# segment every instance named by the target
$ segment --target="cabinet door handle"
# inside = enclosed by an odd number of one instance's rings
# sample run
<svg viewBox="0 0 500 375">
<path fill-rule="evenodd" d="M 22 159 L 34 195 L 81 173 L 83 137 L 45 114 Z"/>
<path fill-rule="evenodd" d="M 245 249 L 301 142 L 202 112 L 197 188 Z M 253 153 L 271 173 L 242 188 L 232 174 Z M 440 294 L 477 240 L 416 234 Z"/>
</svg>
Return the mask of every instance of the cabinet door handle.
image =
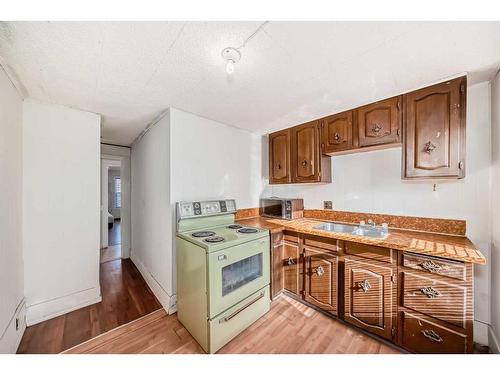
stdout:
<svg viewBox="0 0 500 375">
<path fill-rule="evenodd" d="M 314 271 L 317 275 L 321 277 L 325 272 L 322 266 L 318 266 Z"/>
<path fill-rule="evenodd" d="M 437 148 L 436 144 L 435 146 L 431 141 L 428 141 L 424 146 L 424 152 L 428 153 L 429 154 Z"/>
<path fill-rule="evenodd" d="M 444 341 L 435 331 L 426 329 L 421 331 L 422 334 L 431 341 L 435 342 L 440 343 Z"/>
<path fill-rule="evenodd" d="M 338 142 L 340 139 L 340 135 L 337 133 L 335 133 L 334 136 L 334 140 Z"/>
<path fill-rule="evenodd" d="M 302 166 L 306 167 L 308 163 L 309 162 L 305 159 L 304 159 L 301 164 L 302 164 Z"/>
<path fill-rule="evenodd" d="M 427 260 L 419 264 L 420 267 L 427 271 L 434 273 L 440 273 L 443 268 L 442 266 L 436 263 L 431 260 Z"/>
<path fill-rule="evenodd" d="M 374 124 L 372 127 L 372 132 L 377 133 L 379 133 L 380 130 L 382 130 L 382 127 L 377 124 Z"/>
<path fill-rule="evenodd" d="M 277 169 L 281 169 L 281 165 L 279 162 L 277 165 Z"/>
<path fill-rule="evenodd" d="M 288 266 L 289 265 L 292 265 L 296 263 L 294 261 L 290 256 L 287 261 Z"/>
<path fill-rule="evenodd" d="M 438 297 L 442 294 L 431 286 L 429 286 L 420 289 L 421 293 L 425 295 L 427 297 L 433 299 Z"/>
<path fill-rule="evenodd" d="M 367 279 L 366 279 L 359 283 L 359 285 L 363 291 L 364 293 L 368 292 L 370 288 L 371 290 L 371 285 Z"/>
</svg>

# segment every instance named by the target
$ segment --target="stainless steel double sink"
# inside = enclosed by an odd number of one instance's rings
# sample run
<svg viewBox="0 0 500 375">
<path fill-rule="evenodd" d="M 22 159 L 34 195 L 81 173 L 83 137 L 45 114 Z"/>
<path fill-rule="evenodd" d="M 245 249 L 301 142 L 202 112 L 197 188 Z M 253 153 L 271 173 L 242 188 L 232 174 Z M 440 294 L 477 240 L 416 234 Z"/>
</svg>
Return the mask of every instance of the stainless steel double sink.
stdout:
<svg viewBox="0 0 500 375">
<path fill-rule="evenodd" d="M 344 233 L 364 237 L 379 239 L 384 239 L 389 235 L 387 227 L 380 227 L 368 225 L 359 225 L 359 226 L 347 224 L 343 224 L 330 222 L 318 225 L 312 228 L 315 229 L 330 232 Z"/>
</svg>

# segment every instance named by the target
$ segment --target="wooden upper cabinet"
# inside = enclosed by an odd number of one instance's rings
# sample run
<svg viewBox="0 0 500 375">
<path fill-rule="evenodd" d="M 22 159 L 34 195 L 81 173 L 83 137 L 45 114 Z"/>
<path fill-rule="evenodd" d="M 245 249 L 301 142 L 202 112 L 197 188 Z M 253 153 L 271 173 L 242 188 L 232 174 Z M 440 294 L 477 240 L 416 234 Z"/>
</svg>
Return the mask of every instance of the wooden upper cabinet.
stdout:
<svg viewBox="0 0 500 375">
<path fill-rule="evenodd" d="M 457 79 L 432 86 L 409 93 L 404 96 L 405 108 L 405 133 L 403 151 L 403 178 L 420 178 L 424 177 L 439 178 L 446 177 L 461 178 L 465 177 L 465 132 L 466 100 L 466 76 Z"/>
<path fill-rule="evenodd" d="M 290 133 L 289 129 L 276 132 L 269 135 L 269 178 L 271 184 L 290 183 L 291 181 L 290 166 Z"/>
<path fill-rule="evenodd" d="M 395 273 L 394 267 L 373 260 L 350 257 L 345 259 L 345 315 L 344 317 L 345 321 L 390 340 L 393 338 L 396 317 L 396 300 Z"/>
<path fill-rule="evenodd" d="M 319 121 L 314 121 L 291 128 L 291 166 L 292 182 L 300 183 L 303 182 L 322 182 L 331 180 L 330 161 L 330 157 L 322 155 L 320 145 L 320 132 Z"/>
<path fill-rule="evenodd" d="M 373 103 L 356 109 L 356 118 L 359 140 L 359 144 L 361 147 L 385 144 L 396 143 L 400 142 L 400 132 L 402 121 L 402 115 L 401 106 L 402 96 L 395 97 Z"/>
<path fill-rule="evenodd" d="M 354 141 L 353 122 L 353 111 L 347 111 L 342 113 L 336 114 L 325 118 L 321 120 L 321 125 L 322 151 L 325 153 L 347 150 L 357 146 Z"/>
</svg>

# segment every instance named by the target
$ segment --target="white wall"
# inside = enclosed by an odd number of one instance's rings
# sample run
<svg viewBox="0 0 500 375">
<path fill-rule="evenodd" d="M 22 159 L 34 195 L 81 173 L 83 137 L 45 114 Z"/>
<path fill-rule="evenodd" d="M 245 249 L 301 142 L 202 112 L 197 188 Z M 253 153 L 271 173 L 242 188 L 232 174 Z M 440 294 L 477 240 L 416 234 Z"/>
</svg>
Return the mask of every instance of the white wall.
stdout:
<svg viewBox="0 0 500 375">
<path fill-rule="evenodd" d="M 462 180 L 442 181 L 401 181 L 401 148 L 332 157 L 333 180 L 332 184 L 312 185 L 267 185 L 264 192 L 264 196 L 302 197 L 306 208 L 322 208 L 324 200 L 332 200 L 335 210 L 381 213 L 401 215 L 462 219 L 467 220 L 467 236 L 478 246 L 489 261 L 490 257 L 490 165 L 491 161 L 490 130 L 490 86 L 488 81 L 468 87 L 467 104 L 466 178 Z M 475 271 L 475 320 L 488 323 L 490 319 L 490 295 L 488 266 L 476 266 Z M 487 343 L 487 325 L 475 324 L 475 339 L 479 342 Z M 437 191 L 433 191 L 433 183 L 437 183 Z"/>
<path fill-rule="evenodd" d="M 144 136 L 133 144 L 131 155 L 131 213 L 132 243 L 131 258 L 165 309 L 169 310 L 172 296 L 172 283 L 171 276 L 172 260 L 171 241 L 172 235 L 171 230 L 172 226 L 170 208 L 170 153 L 169 114 L 167 113 L 160 121 L 150 128 Z"/>
<path fill-rule="evenodd" d="M 490 260 L 491 264 L 492 275 L 491 288 L 496 293 L 492 293 L 492 306 L 491 310 L 492 326 L 490 333 L 490 348 L 494 349 L 498 354 L 500 350 L 500 296 L 499 289 L 500 291 L 500 75 L 498 72 L 492 83 L 492 183 L 491 187 L 492 219 L 492 255 Z"/>
<path fill-rule="evenodd" d="M 18 317 L 17 310 L 22 310 L 24 295 L 22 244 L 22 99 L 0 66 L 0 302 L 0 353 L 15 353 L 24 330 L 24 319 L 19 315 L 21 325 L 16 332 L 14 320 Z"/>
<path fill-rule="evenodd" d="M 100 116 L 60 106 L 43 104 L 33 101 L 25 101 L 23 107 L 23 249 L 25 263 L 25 290 L 27 309 L 27 321 L 30 325 L 84 306 L 100 301 L 99 270 L 99 239 L 100 217 L 99 212 L 100 190 Z"/>
<path fill-rule="evenodd" d="M 235 198 L 238 208 L 256 207 L 262 187 L 261 168 L 261 137 L 245 131 L 175 109 L 170 108 L 166 115 L 147 132 L 142 139 L 134 143 L 132 150 L 132 259 L 164 306 L 171 312 L 175 310 L 175 229 L 175 202 L 185 200 L 201 200 L 225 198 Z"/>
</svg>

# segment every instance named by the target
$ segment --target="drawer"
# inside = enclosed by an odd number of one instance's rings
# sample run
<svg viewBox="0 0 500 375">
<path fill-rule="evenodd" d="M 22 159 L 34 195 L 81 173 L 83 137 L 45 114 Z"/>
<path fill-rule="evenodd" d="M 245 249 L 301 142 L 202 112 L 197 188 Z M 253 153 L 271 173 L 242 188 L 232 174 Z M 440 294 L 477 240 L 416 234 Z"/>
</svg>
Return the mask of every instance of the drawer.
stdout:
<svg viewBox="0 0 500 375">
<path fill-rule="evenodd" d="M 209 344 L 208 350 L 204 347 L 207 352 L 212 353 L 217 351 L 262 316 L 270 310 L 270 303 L 269 286 L 265 287 L 209 321 Z"/>
<path fill-rule="evenodd" d="M 393 251 L 392 249 L 375 246 L 357 243 L 351 242 L 345 242 L 345 253 L 358 256 L 363 258 L 374 259 L 380 261 L 389 263 L 393 263 Z"/>
<path fill-rule="evenodd" d="M 410 272 L 402 272 L 402 305 L 410 309 L 414 310 L 457 326 L 462 328 L 466 328 L 467 310 L 467 299 L 473 297 L 468 292 L 467 287 L 446 282 L 434 276 L 420 273 Z"/>
<path fill-rule="evenodd" d="M 409 253 L 402 253 L 402 265 L 409 268 L 452 278 L 459 280 L 466 280 L 466 268 L 464 263 L 445 260 L 439 258 L 420 255 Z"/>
<path fill-rule="evenodd" d="M 298 235 L 296 232 L 292 232 L 286 231 L 284 233 L 284 240 L 290 242 L 298 243 L 299 242 Z"/>
<path fill-rule="evenodd" d="M 418 315 L 406 312 L 402 312 L 401 318 L 402 320 L 402 346 L 411 351 L 417 353 L 467 353 L 467 336 L 456 331 L 451 330 L 425 319 Z"/>
<path fill-rule="evenodd" d="M 335 239 L 327 238 L 319 236 L 317 236 L 307 235 L 304 239 L 304 245 L 328 250 L 335 252 L 337 252 L 340 250 L 339 241 Z"/>
</svg>

